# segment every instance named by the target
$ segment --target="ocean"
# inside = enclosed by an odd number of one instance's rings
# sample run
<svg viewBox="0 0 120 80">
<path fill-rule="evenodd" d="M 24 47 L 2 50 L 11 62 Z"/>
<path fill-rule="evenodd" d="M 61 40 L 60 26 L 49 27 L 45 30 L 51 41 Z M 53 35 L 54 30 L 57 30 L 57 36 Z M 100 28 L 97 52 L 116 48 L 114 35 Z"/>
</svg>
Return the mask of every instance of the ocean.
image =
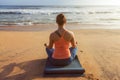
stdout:
<svg viewBox="0 0 120 80">
<path fill-rule="evenodd" d="M 112 25 L 120 25 L 120 6 L 12 6 L 6 5 L 8 6 L 0 6 L 0 25 L 28 25 L 39 24 L 43 24 L 56 23 L 55 18 L 56 20 L 56 16 L 60 13 L 62 13 L 66 16 L 67 20 L 67 23 L 71 23 L 84 24 L 95 24 Z"/>
</svg>

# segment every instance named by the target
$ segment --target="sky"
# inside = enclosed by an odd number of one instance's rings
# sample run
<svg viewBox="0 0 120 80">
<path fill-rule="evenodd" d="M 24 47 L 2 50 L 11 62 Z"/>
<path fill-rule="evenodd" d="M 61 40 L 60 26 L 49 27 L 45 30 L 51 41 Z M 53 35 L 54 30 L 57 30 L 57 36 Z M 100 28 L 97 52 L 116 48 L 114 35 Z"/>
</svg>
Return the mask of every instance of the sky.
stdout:
<svg viewBox="0 0 120 80">
<path fill-rule="evenodd" d="M 0 5 L 120 5 L 120 0 L 0 0 Z"/>
</svg>

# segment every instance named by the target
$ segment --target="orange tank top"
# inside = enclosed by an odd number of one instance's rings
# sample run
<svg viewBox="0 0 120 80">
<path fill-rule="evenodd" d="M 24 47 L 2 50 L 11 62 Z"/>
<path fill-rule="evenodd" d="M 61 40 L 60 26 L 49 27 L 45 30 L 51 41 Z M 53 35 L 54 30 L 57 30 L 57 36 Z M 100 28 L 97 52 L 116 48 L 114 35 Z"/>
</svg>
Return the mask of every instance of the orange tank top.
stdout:
<svg viewBox="0 0 120 80">
<path fill-rule="evenodd" d="M 70 57 L 71 56 L 70 52 L 69 47 L 70 42 L 65 40 L 63 37 L 66 31 L 65 30 L 63 34 L 58 41 L 55 41 L 55 51 L 53 53 L 52 57 L 55 59 L 65 59 Z"/>
</svg>

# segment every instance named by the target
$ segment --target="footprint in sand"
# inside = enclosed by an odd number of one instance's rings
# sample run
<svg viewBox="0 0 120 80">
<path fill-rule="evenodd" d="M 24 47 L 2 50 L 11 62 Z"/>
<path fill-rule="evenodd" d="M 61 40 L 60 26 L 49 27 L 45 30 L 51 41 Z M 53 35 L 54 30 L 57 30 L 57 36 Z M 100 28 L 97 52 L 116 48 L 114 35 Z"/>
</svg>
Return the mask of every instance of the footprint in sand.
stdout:
<svg viewBox="0 0 120 80">
<path fill-rule="evenodd" d="M 89 80 L 100 80 L 96 78 L 95 78 L 93 74 L 86 74 L 85 77 L 86 78 Z"/>
<path fill-rule="evenodd" d="M 80 50 L 81 53 L 84 53 L 82 52 L 84 51 Z"/>
</svg>

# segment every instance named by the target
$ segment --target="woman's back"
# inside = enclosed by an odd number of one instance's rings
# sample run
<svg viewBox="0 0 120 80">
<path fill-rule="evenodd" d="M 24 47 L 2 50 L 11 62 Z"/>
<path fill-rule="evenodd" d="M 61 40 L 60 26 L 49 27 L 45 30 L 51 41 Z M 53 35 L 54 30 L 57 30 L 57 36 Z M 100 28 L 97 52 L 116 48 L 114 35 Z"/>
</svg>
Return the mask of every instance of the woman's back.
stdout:
<svg viewBox="0 0 120 80">
<path fill-rule="evenodd" d="M 69 48 L 70 46 L 70 41 L 72 37 L 71 33 L 70 35 L 68 31 L 64 30 L 62 32 L 62 29 L 60 33 L 60 30 L 58 30 L 54 32 L 53 35 L 54 36 L 53 40 L 55 44 L 55 50 L 52 57 L 56 59 L 62 59 L 69 58 L 71 56 Z M 69 37 L 69 38 L 68 39 L 68 37 Z"/>
</svg>

